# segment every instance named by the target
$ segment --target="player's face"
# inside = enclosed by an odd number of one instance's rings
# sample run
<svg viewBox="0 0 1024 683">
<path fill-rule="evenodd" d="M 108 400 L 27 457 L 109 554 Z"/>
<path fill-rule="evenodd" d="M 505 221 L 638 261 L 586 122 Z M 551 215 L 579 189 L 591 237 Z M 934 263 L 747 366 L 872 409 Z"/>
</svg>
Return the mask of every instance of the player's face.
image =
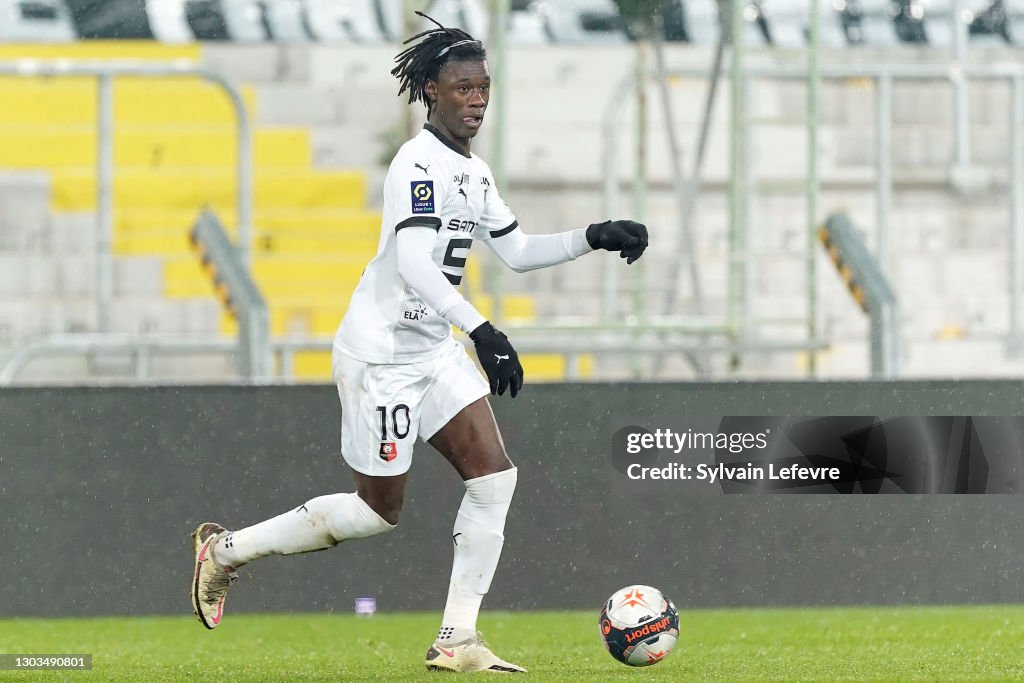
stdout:
<svg viewBox="0 0 1024 683">
<path fill-rule="evenodd" d="M 482 123 L 490 92 L 490 78 L 486 62 L 481 60 L 449 62 L 441 68 L 437 81 L 429 81 L 426 89 L 434 104 L 430 117 L 430 122 L 448 133 L 456 140 L 468 141 L 477 134 Z"/>
</svg>

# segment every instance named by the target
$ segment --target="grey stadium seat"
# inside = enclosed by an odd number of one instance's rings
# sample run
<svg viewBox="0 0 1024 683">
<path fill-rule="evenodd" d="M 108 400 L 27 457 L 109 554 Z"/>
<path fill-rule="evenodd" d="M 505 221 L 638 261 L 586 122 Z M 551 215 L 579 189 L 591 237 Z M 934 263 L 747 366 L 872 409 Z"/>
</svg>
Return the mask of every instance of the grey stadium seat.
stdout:
<svg viewBox="0 0 1024 683">
<path fill-rule="evenodd" d="M 818 27 L 820 44 L 829 47 L 845 47 L 848 43 L 842 24 L 842 15 L 837 8 L 838 0 L 819 0 L 818 6 L 819 16 L 819 22 Z M 805 24 L 804 31 L 806 36 L 810 36 L 810 26 Z"/>
<path fill-rule="evenodd" d="M 1013 44 L 1017 46 L 1024 46 L 1024 0 L 1005 0 L 1008 33 Z"/>
<path fill-rule="evenodd" d="M 771 44 L 771 28 L 768 22 L 768 18 L 763 9 L 761 0 L 751 0 L 745 5 L 744 12 L 745 28 L 744 35 L 747 46 L 761 46 Z"/>
<path fill-rule="evenodd" d="M 434 0 L 428 7 L 426 13 L 446 27 L 455 27 L 463 29 L 473 36 L 486 42 L 489 25 L 488 13 L 479 0 Z M 426 30 L 435 26 L 424 18 L 420 23 L 420 30 Z"/>
<path fill-rule="evenodd" d="M 806 45 L 805 29 L 807 24 L 808 6 L 806 0 L 764 0 L 761 5 L 770 29 L 773 45 L 784 48 L 800 48 Z M 823 4 L 830 5 L 830 1 L 826 0 Z"/>
<path fill-rule="evenodd" d="M 185 14 L 185 0 L 146 0 L 145 8 L 151 30 L 155 38 L 161 42 L 168 43 L 177 43 L 192 42 L 194 36 Z"/>
<path fill-rule="evenodd" d="M 295 43 L 300 42 L 308 42 L 312 39 L 306 14 L 306 8 L 300 0 L 272 0 L 266 3 L 267 11 L 267 18 L 273 38 L 277 42 Z"/>
<path fill-rule="evenodd" d="M 385 9 L 379 0 L 347 0 L 343 2 L 336 0 L 305 0 L 310 29 L 318 40 L 334 42 L 381 43 L 391 39 L 385 19 Z"/>
<path fill-rule="evenodd" d="M 542 44 L 550 42 L 550 36 L 546 30 L 546 18 L 537 5 L 532 3 L 513 3 L 507 28 L 507 39 L 510 44 Z"/>
<path fill-rule="evenodd" d="M 256 0 L 186 0 L 186 15 L 195 36 L 201 40 L 228 40 L 238 42 L 261 42 L 270 39 L 270 29 L 263 3 Z"/>
<path fill-rule="evenodd" d="M 351 26 L 351 3 L 342 3 L 335 0 L 305 0 L 305 6 L 310 28 L 316 40 L 328 43 L 342 43 L 353 42 L 355 38 Z"/>
<path fill-rule="evenodd" d="M 546 0 L 538 4 L 539 8 L 546 16 L 545 30 L 553 42 L 562 43 L 623 42 L 628 39 L 615 3 L 611 0 Z"/>
<path fill-rule="evenodd" d="M 926 38 L 929 45 L 940 47 L 951 47 L 955 40 L 954 28 L 952 22 L 955 9 L 953 0 L 922 0 L 924 13 L 923 17 Z"/>
<path fill-rule="evenodd" d="M 897 0 L 894 4 L 897 8 L 895 19 L 896 34 L 901 42 L 912 44 L 927 44 L 924 21 L 924 7 L 921 0 Z"/>
<path fill-rule="evenodd" d="M 721 26 L 718 8 L 716 0 L 687 0 L 684 5 L 687 31 L 691 45 L 717 45 L 721 31 Z"/>
<path fill-rule="evenodd" d="M 68 42 L 75 39 L 75 33 L 68 10 L 62 0 L 0 0 L 0 42 Z"/>
<path fill-rule="evenodd" d="M 969 40 L 972 45 L 978 45 L 1003 46 L 1011 42 L 1004 0 L 974 0 L 966 5 L 970 14 L 969 19 Z"/>
<path fill-rule="evenodd" d="M 847 33 L 851 41 L 870 46 L 890 46 L 899 43 L 896 31 L 894 17 L 898 9 L 891 0 L 861 0 L 854 2 L 847 0 L 848 8 L 853 14 L 855 5 L 859 10 L 859 19 L 858 23 L 859 40 L 854 32 Z"/>
</svg>

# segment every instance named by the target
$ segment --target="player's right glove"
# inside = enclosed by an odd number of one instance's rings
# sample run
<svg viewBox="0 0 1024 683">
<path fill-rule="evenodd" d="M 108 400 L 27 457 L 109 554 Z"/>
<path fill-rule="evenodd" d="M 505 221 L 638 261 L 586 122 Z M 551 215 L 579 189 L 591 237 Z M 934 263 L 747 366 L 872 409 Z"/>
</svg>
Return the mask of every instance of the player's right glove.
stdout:
<svg viewBox="0 0 1024 683">
<path fill-rule="evenodd" d="M 631 264 L 641 256 L 648 245 L 648 233 L 645 225 L 629 220 L 607 221 L 597 224 L 591 224 L 586 231 L 586 238 L 591 248 L 612 251 L 619 251 L 621 257 L 627 259 L 627 264 Z"/>
<path fill-rule="evenodd" d="M 488 378 L 492 394 L 503 395 L 506 389 L 510 389 L 511 397 L 515 398 L 523 386 L 524 374 L 517 353 L 503 333 L 494 328 L 490 322 L 485 322 L 468 334 L 474 343 L 480 363 Z"/>
</svg>

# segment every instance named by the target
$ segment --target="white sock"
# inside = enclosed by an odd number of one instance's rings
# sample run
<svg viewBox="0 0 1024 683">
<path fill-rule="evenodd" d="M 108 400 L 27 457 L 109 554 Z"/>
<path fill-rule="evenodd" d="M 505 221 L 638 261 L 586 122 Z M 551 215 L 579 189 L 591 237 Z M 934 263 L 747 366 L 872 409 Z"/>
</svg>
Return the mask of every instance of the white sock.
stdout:
<svg viewBox="0 0 1024 683">
<path fill-rule="evenodd" d="M 217 542 L 212 553 L 219 564 L 236 568 L 255 559 L 270 555 L 287 555 L 326 549 L 332 547 L 345 540 L 371 536 L 396 528 L 377 515 L 356 493 L 344 493 L 318 497 L 293 510 L 252 526 L 231 532 Z"/>
<path fill-rule="evenodd" d="M 451 580 L 441 628 L 438 635 L 438 642 L 457 642 L 476 635 L 476 623 L 483 597 L 488 591 L 502 550 L 504 525 L 517 480 L 517 468 L 511 469 L 465 481 L 466 492 L 456 518 L 453 534 L 454 558 Z"/>
</svg>

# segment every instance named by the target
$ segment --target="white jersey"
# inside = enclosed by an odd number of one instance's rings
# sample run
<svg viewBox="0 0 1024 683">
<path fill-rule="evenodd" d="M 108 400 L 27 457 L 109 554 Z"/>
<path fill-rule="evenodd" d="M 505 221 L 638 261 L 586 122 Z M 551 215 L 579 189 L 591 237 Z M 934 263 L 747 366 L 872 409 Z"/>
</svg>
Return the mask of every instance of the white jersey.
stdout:
<svg viewBox="0 0 1024 683">
<path fill-rule="evenodd" d="M 506 234 L 517 227 L 516 219 L 500 197 L 488 165 L 475 155 L 466 156 L 436 129 L 427 124 L 422 132 L 402 146 L 391 164 L 384 184 L 381 235 L 377 253 L 364 271 L 335 337 L 334 345 L 344 353 L 368 363 L 410 363 L 424 360 L 440 353 L 451 336 L 451 324 L 427 305 L 398 273 L 396 235 L 404 227 L 425 226 L 438 230 L 431 258 L 453 286 L 459 286 L 464 275 L 468 255 L 474 240 L 486 240 Z"/>
</svg>

